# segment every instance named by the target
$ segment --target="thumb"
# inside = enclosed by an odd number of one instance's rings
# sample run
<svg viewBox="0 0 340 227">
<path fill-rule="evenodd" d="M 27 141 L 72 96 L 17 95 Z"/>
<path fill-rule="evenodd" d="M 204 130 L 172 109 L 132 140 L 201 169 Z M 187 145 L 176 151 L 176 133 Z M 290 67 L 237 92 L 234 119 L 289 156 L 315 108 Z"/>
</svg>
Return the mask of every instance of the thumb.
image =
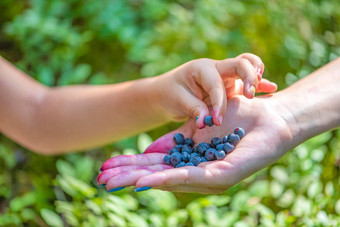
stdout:
<svg viewBox="0 0 340 227">
<path fill-rule="evenodd" d="M 184 124 L 179 128 L 159 138 L 155 141 L 146 149 L 144 153 L 168 153 L 168 151 L 176 145 L 176 144 L 173 138 L 176 133 L 181 133 L 186 138 L 191 138 L 193 135 L 195 127 L 196 129 L 195 122 L 192 118 Z"/>
</svg>

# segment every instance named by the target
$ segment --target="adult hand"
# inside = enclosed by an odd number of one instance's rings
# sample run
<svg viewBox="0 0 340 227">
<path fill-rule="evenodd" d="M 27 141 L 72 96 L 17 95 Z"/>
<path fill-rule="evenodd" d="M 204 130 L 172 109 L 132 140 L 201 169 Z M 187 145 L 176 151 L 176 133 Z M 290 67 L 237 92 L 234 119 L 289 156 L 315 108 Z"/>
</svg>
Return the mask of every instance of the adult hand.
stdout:
<svg viewBox="0 0 340 227">
<path fill-rule="evenodd" d="M 292 136 L 284 117 L 288 112 L 276 102 L 275 97 L 268 95 L 250 100 L 242 96 L 236 96 L 228 100 L 227 112 L 221 126 L 202 129 L 197 129 L 194 120 L 190 120 L 177 130 L 165 135 L 154 142 L 143 154 L 128 156 L 125 155 L 114 157 L 104 163 L 102 167 L 103 172 L 98 176 L 98 184 L 105 184 L 108 190 L 123 186 L 150 187 L 164 190 L 180 192 L 219 193 L 224 191 L 233 185 L 257 171 L 273 163 L 277 160 L 287 151 L 291 148 Z M 203 142 L 210 142 L 212 137 L 222 137 L 231 133 L 235 127 L 241 127 L 246 130 L 246 135 L 240 142 L 232 153 L 228 154 L 224 160 L 207 162 L 201 163 L 196 167 L 188 166 L 179 168 L 175 168 L 161 163 L 164 155 L 168 150 L 174 146 L 173 135 L 178 132 L 182 133 L 186 137 L 192 138 L 196 143 Z"/>
</svg>

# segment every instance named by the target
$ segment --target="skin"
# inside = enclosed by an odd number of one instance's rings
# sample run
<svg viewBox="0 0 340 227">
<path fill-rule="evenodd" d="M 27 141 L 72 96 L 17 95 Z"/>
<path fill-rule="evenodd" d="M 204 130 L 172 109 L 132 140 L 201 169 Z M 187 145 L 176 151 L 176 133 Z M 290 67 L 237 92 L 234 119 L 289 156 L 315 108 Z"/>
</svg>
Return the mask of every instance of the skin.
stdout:
<svg viewBox="0 0 340 227">
<path fill-rule="evenodd" d="M 274 94 L 257 97 L 251 100 L 239 95 L 234 96 L 228 100 L 227 112 L 221 126 L 217 127 L 207 128 L 200 130 L 196 128 L 194 121 L 190 120 L 179 129 L 158 139 L 148 148 L 144 154 L 128 156 L 117 156 L 106 161 L 102 167 L 103 172 L 98 176 L 98 182 L 106 185 L 107 189 L 123 186 L 134 186 L 138 188 L 148 186 L 157 189 L 180 192 L 215 193 L 221 193 L 240 181 L 265 167 L 274 163 L 290 150 L 307 139 L 340 126 L 340 106 L 339 102 L 340 96 L 340 57 L 284 90 Z M 209 142 L 212 137 L 221 137 L 231 133 L 235 127 L 243 127 L 247 134 L 240 142 L 232 153 L 223 160 L 202 163 L 197 167 L 189 167 L 173 168 L 162 164 L 162 158 L 174 144 L 172 138 L 175 133 L 180 132 L 187 137 L 192 137 L 194 141 Z"/>
<path fill-rule="evenodd" d="M 264 66 L 260 58 L 252 54 L 243 54 L 237 57 L 218 61 L 210 59 L 199 59 L 188 62 L 165 74 L 155 77 L 111 85 L 96 86 L 84 85 L 49 88 L 44 86 L 0 57 L 0 131 L 17 142 L 41 154 L 57 154 L 94 147 L 118 140 L 156 127 L 171 121 L 200 117 L 195 126 L 203 128 L 203 117 L 210 114 L 206 102 L 213 104 L 212 114 L 216 125 L 220 125 L 225 112 L 227 101 L 225 89 L 232 91 L 238 77 L 244 81 L 243 92 L 246 97 L 253 98 L 252 85 L 262 92 L 272 92 L 276 90 L 276 85 L 264 79 L 261 79 Z"/>
</svg>

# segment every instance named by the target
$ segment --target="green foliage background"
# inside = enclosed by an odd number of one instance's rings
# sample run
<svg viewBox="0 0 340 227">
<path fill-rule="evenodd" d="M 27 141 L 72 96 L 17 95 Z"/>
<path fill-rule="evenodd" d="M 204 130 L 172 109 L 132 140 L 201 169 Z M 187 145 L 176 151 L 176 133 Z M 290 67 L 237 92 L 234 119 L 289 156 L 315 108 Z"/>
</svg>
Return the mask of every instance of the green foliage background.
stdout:
<svg viewBox="0 0 340 227">
<path fill-rule="evenodd" d="M 280 89 L 284 88 L 340 55 L 340 2 L 332 0 L 298 0 L 294 1 L 276 0 L 265 1 L 199 0 L 195 1 L 151 0 L 21 0 L 17 1 L 0 0 L 0 54 L 41 82 L 49 86 L 59 86 L 84 83 L 91 84 L 108 84 L 160 74 L 192 59 L 203 57 L 221 59 L 235 56 L 244 52 L 251 52 L 261 56 L 266 66 L 264 76 L 278 83 Z M 95 179 L 101 163 L 112 155 L 141 152 L 150 141 L 175 128 L 179 124 L 170 124 L 153 131 L 93 150 L 87 150 L 82 153 L 51 157 L 40 156 L 29 151 L 0 134 L 0 226 L 204 226 L 340 226 L 340 192 L 339 182 L 340 154 L 340 131 L 329 132 L 312 139 L 297 147 L 277 163 L 252 176 L 220 195 L 207 195 L 173 193 L 154 190 L 137 193 L 130 189 L 110 194 L 97 187 Z"/>
</svg>

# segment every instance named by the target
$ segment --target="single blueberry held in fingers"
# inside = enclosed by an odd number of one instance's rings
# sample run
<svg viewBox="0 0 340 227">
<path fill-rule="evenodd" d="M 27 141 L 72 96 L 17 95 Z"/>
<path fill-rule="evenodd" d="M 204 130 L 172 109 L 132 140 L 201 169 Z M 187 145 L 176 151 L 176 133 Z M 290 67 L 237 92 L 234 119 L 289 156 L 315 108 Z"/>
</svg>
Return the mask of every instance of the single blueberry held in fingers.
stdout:
<svg viewBox="0 0 340 227">
<path fill-rule="evenodd" d="M 217 160 L 221 160 L 225 158 L 226 156 L 226 154 L 224 150 L 219 150 L 215 152 L 215 156 Z"/>
<path fill-rule="evenodd" d="M 223 143 L 219 144 L 216 146 L 216 150 L 223 150 L 223 144 L 221 144 Z"/>
<path fill-rule="evenodd" d="M 173 153 L 170 157 L 170 161 L 173 166 L 176 166 L 180 161 L 181 163 L 181 154 L 178 152 Z"/>
<path fill-rule="evenodd" d="M 173 149 L 170 149 L 168 153 L 171 155 L 176 152 L 179 152 L 179 150 L 175 148 L 171 148 Z"/>
<path fill-rule="evenodd" d="M 234 149 L 234 145 L 228 142 L 223 145 L 223 149 L 227 155 L 228 154 L 231 153 Z"/>
<path fill-rule="evenodd" d="M 186 138 L 184 142 L 184 144 L 190 146 L 188 147 L 193 147 L 194 143 L 192 139 L 190 138 Z"/>
<path fill-rule="evenodd" d="M 176 144 L 184 144 L 184 138 L 183 134 L 179 133 L 176 133 L 174 136 L 174 140 Z"/>
<path fill-rule="evenodd" d="M 195 166 L 192 162 L 188 162 L 187 164 L 186 162 L 186 166 Z"/>
<path fill-rule="evenodd" d="M 182 152 L 182 161 L 184 162 L 188 162 L 190 158 L 190 157 L 189 153 L 185 152 Z"/>
<path fill-rule="evenodd" d="M 220 144 L 222 144 L 222 140 L 218 137 L 215 137 L 211 139 L 211 144 L 214 148 L 215 147 Z"/>
<path fill-rule="evenodd" d="M 228 136 L 227 142 L 231 143 L 235 146 L 239 143 L 240 139 L 240 138 L 237 134 L 233 133 L 232 133 L 229 135 Z"/>
<path fill-rule="evenodd" d="M 170 163 L 170 155 L 169 154 L 165 156 L 164 155 L 163 162 L 165 164 L 170 165 L 171 161 Z"/>
<path fill-rule="evenodd" d="M 188 154 L 192 153 L 192 149 L 187 145 L 183 145 L 182 148 L 182 153 L 185 152 L 190 153 Z"/>
<path fill-rule="evenodd" d="M 241 140 L 245 135 L 246 133 L 244 129 L 239 127 L 237 128 L 235 128 L 234 133 L 238 135 L 240 138 Z"/>
<path fill-rule="evenodd" d="M 209 161 L 211 161 L 215 159 L 215 155 L 216 149 L 212 148 L 208 149 L 205 153 L 205 158 Z"/>
<path fill-rule="evenodd" d="M 190 157 L 190 162 L 194 164 L 196 167 L 201 161 L 201 157 L 197 155 L 197 156 Z"/>
<path fill-rule="evenodd" d="M 212 127 L 214 125 L 212 116 L 206 116 L 204 120 L 205 125 L 210 126 L 208 127 Z"/>
<path fill-rule="evenodd" d="M 203 143 L 205 142 L 198 144 L 197 147 L 197 153 L 198 153 L 203 156 L 207 149 L 208 150 L 211 146 L 207 143 Z"/>
<path fill-rule="evenodd" d="M 186 166 L 186 163 L 185 162 L 181 162 L 177 164 L 176 167 L 177 168 L 181 167 Z"/>
</svg>

